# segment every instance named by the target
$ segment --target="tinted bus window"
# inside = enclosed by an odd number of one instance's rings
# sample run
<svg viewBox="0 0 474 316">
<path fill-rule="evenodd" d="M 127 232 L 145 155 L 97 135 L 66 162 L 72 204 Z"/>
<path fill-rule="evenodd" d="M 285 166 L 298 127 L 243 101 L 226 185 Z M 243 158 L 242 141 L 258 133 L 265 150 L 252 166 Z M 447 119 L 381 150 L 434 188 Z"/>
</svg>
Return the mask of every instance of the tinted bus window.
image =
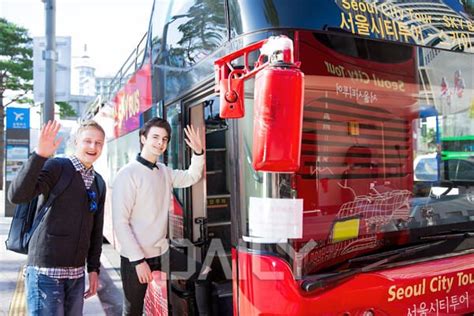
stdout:
<svg viewBox="0 0 474 316">
<path fill-rule="evenodd" d="M 183 169 L 183 158 L 182 143 L 179 142 L 182 138 L 183 129 L 182 122 L 181 107 L 179 103 L 171 105 L 166 108 L 166 119 L 171 127 L 171 138 L 168 145 L 167 154 L 167 164 L 170 168 L 175 169 Z M 174 189 L 175 194 L 182 204 L 184 201 L 184 191 L 181 189 Z"/>
<path fill-rule="evenodd" d="M 270 1 L 262 0 L 229 0 L 230 21 L 231 35 L 235 36 L 261 29 L 281 27 L 295 27 L 315 29 L 321 29 L 335 20 L 341 15 L 336 3 L 318 2 L 318 8 L 316 11 L 314 5 L 314 0 L 283 1 L 277 0 Z"/>
<path fill-rule="evenodd" d="M 344 32 L 361 37 L 389 41 L 408 43 L 459 51 L 472 50 L 472 29 L 464 28 L 457 36 L 459 40 L 446 41 L 446 34 L 452 32 L 459 32 L 462 28 L 460 24 L 472 25 L 472 5 L 467 1 L 453 1 L 449 0 L 429 1 L 412 1 L 414 2 L 384 0 L 376 1 L 351 0 L 317 1 L 317 10 L 315 6 L 315 0 L 299 0 L 295 1 L 275 0 L 229 0 L 230 30 L 232 37 L 267 29 L 276 28 L 299 29 L 335 32 Z M 387 31 L 383 25 L 391 23 L 390 15 L 394 15 L 392 19 L 400 21 L 407 26 L 407 29 L 394 33 L 392 27 Z M 412 12 L 421 12 L 429 18 L 417 21 L 413 19 Z M 445 21 L 454 20 L 461 22 L 452 24 Z M 396 14 L 386 13 L 390 11 Z"/>
<path fill-rule="evenodd" d="M 149 29 L 150 34 L 148 35 L 151 39 L 151 43 L 147 43 L 152 46 L 152 60 L 154 63 L 157 59 L 162 48 L 162 41 L 163 31 L 165 24 L 166 18 L 166 14 L 163 12 L 168 12 L 172 5 L 173 0 L 155 0 L 153 11 L 151 17 Z"/>
<path fill-rule="evenodd" d="M 150 23 L 151 41 L 153 61 L 160 64 L 166 64 L 176 67 L 186 67 L 194 64 L 217 48 L 221 44 L 227 40 L 227 29 L 225 15 L 224 0 L 156 0 Z"/>
<path fill-rule="evenodd" d="M 107 160 L 109 174 L 107 175 L 112 182 L 120 168 L 136 158 L 136 155 L 140 152 L 139 133 L 138 129 L 118 138 L 112 140 L 108 142 L 107 147 L 108 145 L 108 162 Z"/>
<path fill-rule="evenodd" d="M 317 33 L 313 36 L 320 42 L 331 48 L 339 53 L 346 55 L 371 61 L 387 63 L 394 63 L 408 60 L 408 59 L 412 58 L 413 52 L 413 48 L 411 47 L 393 43 L 374 41 L 368 41 L 364 39 L 354 37 L 319 33 Z"/>
</svg>

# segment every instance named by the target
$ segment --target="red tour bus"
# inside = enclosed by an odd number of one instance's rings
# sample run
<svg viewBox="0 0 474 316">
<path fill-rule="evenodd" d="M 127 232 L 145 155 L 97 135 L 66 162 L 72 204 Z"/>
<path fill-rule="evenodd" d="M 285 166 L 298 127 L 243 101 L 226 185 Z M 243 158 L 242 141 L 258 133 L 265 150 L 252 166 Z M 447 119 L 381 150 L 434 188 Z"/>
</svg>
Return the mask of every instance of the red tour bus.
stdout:
<svg viewBox="0 0 474 316">
<path fill-rule="evenodd" d="M 204 178 L 190 189 L 174 189 L 174 203 L 169 215 L 169 235 L 171 245 L 212 266 L 213 308 L 216 315 L 457 315 L 474 313 L 474 180 L 468 176 L 453 176 L 453 166 L 441 159 L 440 138 L 474 134 L 473 55 L 474 32 L 473 7 L 469 1 L 442 0 L 426 2 L 413 1 L 211 0 L 155 0 L 143 49 L 137 51 L 114 79 L 110 96 L 90 108 L 86 116 L 96 118 L 108 127 L 106 174 L 110 186 L 119 168 L 138 154 L 138 128 L 154 115 L 166 118 L 174 131 L 165 161 L 172 168 L 187 168 L 191 154 L 185 145 L 182 130 L 187 123 L 206 129 L 206 169 Z M 175 315 L 196 314 L 190 283 L 170 280 L 168 298 Z M 292 39 L 292 46 L 269 47 L 274 37 Z M 166 309 L 167 304 L 148 302 L 151 314 Z M 106 224 L 105 238 L 115 244 L 112 227 Z M 424 157 L 433 158 L 429 165 Z M 147 300 L 160 300 L 152 295 Z"/>
</svg>

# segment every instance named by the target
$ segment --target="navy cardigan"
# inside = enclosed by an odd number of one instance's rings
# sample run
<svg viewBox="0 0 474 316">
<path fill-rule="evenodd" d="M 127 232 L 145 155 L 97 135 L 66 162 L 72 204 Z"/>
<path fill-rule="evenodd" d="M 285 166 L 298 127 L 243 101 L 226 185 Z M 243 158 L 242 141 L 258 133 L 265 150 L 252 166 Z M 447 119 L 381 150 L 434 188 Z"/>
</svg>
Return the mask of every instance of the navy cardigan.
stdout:
<svg viewBox="0 0 474 316">
<path fill-rule="evenodd" d="M 60 196 L 56 198 L 53 204 L 32 236 L 29 246 L 27 265 L 43 267 L 81 267 L 87 262 L 87 268 L 88 272 L 94 271 L 99 272 L 102 247 L 102 240 L 105 194 L 105 185 L 101 176 L 97 173 L 91 189 L 97 192 L 97 181 L 102 181 L 101 186 L 104 190 L 103 195 L 97 197 L 98 210 L 93 214 L 90 210 L 90 203 L 84 182 L 80 173 L 76 171 L 69 185 Z M 29 160 L 20 170 L 18 175 L 12 182 L 8 192 L 8 198 L 13 203 L 21 203 L 26 202 L 39 195 L 47 196 L 50 191 L 59 179 L 62 168 L 56 159 L 47 159 L 33 153 Z M 71 162 L 70 167 L 75 168 Z"/>
</svg>

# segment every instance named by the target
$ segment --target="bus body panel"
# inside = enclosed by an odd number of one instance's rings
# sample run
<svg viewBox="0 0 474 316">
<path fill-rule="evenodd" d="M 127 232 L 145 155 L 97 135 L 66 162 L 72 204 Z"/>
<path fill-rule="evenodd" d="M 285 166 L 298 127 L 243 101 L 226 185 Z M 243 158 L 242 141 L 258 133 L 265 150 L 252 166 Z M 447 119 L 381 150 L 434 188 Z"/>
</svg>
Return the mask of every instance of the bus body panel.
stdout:
<svg viewBox="0 0 474 316">
<path fill-rule="evenodd" d="M 474 303 L 474 254 L 469 254 L 417 263 L 405 266 L 357 274 L 313 293 L 304 292 L 300 287 L 301 281 L 295 280 L 288 263 L 278 257 L 251 253 L 245 250 L 239 249 L 236 255 L 239 272 L 238 279 L 234 279 L 234 289 L 238 287 L 238 294 L 234 296 L 241 315 L 343 315 L 361 315 L 368 310 L 378 315 L 419 315 L 424 313 L 428 315 L 460 315 L 471 311 Z"/>
</svg>

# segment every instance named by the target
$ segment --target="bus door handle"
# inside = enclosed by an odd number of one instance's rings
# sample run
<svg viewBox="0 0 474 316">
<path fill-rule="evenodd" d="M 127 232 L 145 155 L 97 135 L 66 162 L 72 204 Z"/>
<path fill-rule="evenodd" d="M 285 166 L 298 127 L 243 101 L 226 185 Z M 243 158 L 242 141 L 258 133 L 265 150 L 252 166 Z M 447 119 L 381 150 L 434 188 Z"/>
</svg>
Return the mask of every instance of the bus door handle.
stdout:
<svg viewBox="0 0 474 316">
<path fill-rule="evenodd" d="M 208 241 L 208 230 L 207 226 L 208 220 L 206 217 L 198 217 L 194 219 L 195 223 L 199 225 L 200 236 L 196 242 L 194 242 L 194 245 L 200 247 L 204 247 L 207 245 Z"/>
</svg>

